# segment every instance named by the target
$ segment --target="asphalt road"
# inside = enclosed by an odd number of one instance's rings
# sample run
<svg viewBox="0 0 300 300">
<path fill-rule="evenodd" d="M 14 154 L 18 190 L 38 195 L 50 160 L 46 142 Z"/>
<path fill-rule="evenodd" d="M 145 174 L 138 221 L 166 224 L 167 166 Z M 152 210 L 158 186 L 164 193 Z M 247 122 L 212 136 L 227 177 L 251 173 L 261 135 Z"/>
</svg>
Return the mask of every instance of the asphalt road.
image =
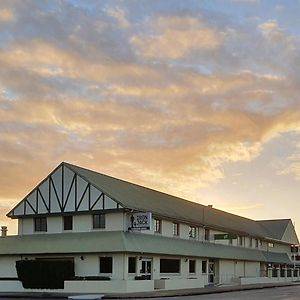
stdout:
<svg viewBox="0 0 300 300">
<path fill-rule="evenodd" d="M 192 296 L 169 297 L 157 298 L 148 298 L 143 300 L 160 300 L 158 299 L 167 300 L 258 300 L 265 299 L 269 300 L 273 299 L 290 300 L 300 300 L 300 286 L 288 286 L 290 287 L 285 287 L 269 288 L 253 290 L 248 290 L 236 292 L 222 293 L 206 295 Z"/>
</svg>

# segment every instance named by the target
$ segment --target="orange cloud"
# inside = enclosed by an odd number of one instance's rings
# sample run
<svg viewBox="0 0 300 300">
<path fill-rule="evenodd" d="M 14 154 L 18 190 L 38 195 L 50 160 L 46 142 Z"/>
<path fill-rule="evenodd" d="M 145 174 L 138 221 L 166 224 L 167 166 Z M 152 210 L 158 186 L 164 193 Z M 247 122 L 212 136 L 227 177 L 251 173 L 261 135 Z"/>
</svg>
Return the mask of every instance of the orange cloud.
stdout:
<svg viewBox="0 0 300 300">
<path fill-rule="evenodd" d="M 138 53 L 144 57 L 176 59 L 180 58 L 196 50 L 208 50 L 217 48 L 220 44 L 222 39 L 221 35 L 214 30 L 205 26 L 199 19 L 187 16 L 171 16 L 167 17 L 159 17 L 158 20 L 152 20 L 153 31 L 157 33 L 147 36 L 143 35 L 131 37 L 131 44 L 136 48 Z"/>
</svg>

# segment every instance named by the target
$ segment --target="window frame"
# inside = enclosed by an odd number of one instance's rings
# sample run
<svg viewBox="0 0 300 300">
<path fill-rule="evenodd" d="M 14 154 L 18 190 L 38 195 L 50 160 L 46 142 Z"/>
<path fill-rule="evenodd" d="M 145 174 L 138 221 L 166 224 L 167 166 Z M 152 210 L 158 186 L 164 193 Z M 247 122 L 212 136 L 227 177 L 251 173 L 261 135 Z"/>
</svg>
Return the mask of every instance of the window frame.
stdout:
<svg viewBox="0 0 300 300">
<path fill-rule="evenodd" d="M 102 274 L 112 274 L 113 272 L 113 256 L 100 256 L 99 259 L 99 273 Z M 103 272 L 107 270 L 104 270 L 102 272 L 101 268 L 102 270 L 101 265 L 101 261 L 105 260 L 106 259 L 110 260 L 110 264 L 111 264 L 109 267 L 109 271 L 111 272 Z"/>
<path fill-rule="evenodd" d="M 34 217 L 34 232 L 45 232 L 49 231 L 46 229 L 48 229 L 47 222 L 47 217 Z"/>
<path fill-rule="evenodd" d="M 105 229 L 106 227 L 106 214 L 104 213 L 94 213 L 96 214 L 92 214 L 92 228 L 96 230 L 99 229 Z M 94 218 L 99 217 L 99 219 L 97 220 Z M 102 216 L 104 220 L 101 221 L 101 220 Z"/>
<path fill-rule="evenodd" d="M 189 259 L 189 274 L 196 274 L 196 260 L 194 259 Z"/>
<path fill-rule="evenodd" d="M 129 256 L 128 259 L 128 269 L 127 267 L 128 274 L 136 274 L 137 272 L 137 257 Z M 131 272 L 130 265 L 130 260 L 134 260 L 134 272 Z"/>
<path fill-rule="evenodd" d="M 173 234 L 173 236 L 179 236 L 180 234 L 179 223 L 173 222 L 172 228 Z"/>
<path fill-rule="evenodd" d="M 210 241 L 210 229 L 208 228 L 204 228 L 204 240 L 206 241 Z"/>
<path fill-rule="evenodd" d="M 189 226 L 189 238 L 197 239 L 195 238 L 197 238 L 197 227 L 193 226 Z"/>
<path fill-rule="evenodd" d="M 66 231 L 72 231 L 73 229 L 73 216 L 71 215 L 66 215 L 68 216 L 63 216 L 63 230 Z M 66 220 L 71 220 L 71 222 L 72 223 L 68 224 L 68 221 Z M 70 228 L 66 228 L 67 226 L 65 225 L 70 225 L 71 224 Z"/>
<path fill-rule="evenodd" d="M 208 272 L 208 265 L 207 260 L 202 260 L 201 265 L 201 270 L 202 274 L 207 274 Z M 204 265 L 205 267 L 205 272 L 203 272 L 204 270 Z"/>
<path fill-rule="evenodd" d="M 154 219 L 154 232 L 157 233 L 162 233 L 162 220 L 160 219 Z"/>
<path fill-rule="evenodd" d="M 177 274 L 179 275 L 181 271 L 181 261 L 180 259 L 176 259 L 160 258 L 159 268 L 160 274 Z M 173 261 L 177 263 L 176 267 L 172 266 L 174 267 L 174 270 L 162 270 L 162 268 L 166 268 L 167 267 L 166 265 L 162 265 L 162 261 L 164 263 L 171 263 L 171 261 Z"/>
</svg>

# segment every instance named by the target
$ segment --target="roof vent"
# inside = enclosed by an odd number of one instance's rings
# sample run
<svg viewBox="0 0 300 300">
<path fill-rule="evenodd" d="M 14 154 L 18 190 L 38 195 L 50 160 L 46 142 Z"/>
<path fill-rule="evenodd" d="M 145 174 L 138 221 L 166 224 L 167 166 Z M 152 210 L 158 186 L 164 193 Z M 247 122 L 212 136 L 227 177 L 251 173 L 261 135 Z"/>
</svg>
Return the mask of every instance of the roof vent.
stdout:
<svg viewBox="0 0 300 300">
<path fill-rule="evenodd" d="M 208 205 L 208 208 L 213 208 L 213 205 Z"/>
<path fill-rule="evenodd" d="M 6 237 L 7 235 L 7 226 L 1 226 L 1 237 Z"/>
</svg>

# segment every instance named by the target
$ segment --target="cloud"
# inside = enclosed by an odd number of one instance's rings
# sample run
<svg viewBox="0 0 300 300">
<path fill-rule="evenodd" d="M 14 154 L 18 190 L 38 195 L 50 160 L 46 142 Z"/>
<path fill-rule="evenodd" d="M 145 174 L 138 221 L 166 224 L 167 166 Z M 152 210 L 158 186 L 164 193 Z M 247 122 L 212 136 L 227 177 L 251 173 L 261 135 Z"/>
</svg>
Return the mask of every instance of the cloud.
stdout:
<svg viewBox="0 0 300 300">
<path fill-rule="evenodd" d="M 15 21 L 15 17 L 16 18 L 14 13 L 13 12 L 13 11 L 8 8 L 1 8 L 0 6 L 0 23 L 3 22 L 11 22 Z"/>
<path fill-rule="evenodd" d="M 67 2 L 45 6 L 26 0 L 27 6 L 15 1 L 14 11 L 18 17 L 12 25 L 5 27 L 13 38 L 5 41 L 0 49 L 0 177 L 1 203 L 12 204 L 7 199 L 20 200 L 61 161 L 67 161 L 173 194 L 199 201 L 197 192 L 201 187 L 211 185 L 224 177 L 224 166 L 239 161 L 250 162 L 260 155 L 268 142 L 278 135 L 299 130 L 300 126 L 298 47 L 296 39 L 280 27 L 276 20 L 266 20 L 245 28 L 212 13 L 209 17 L 204 14 L 182 10 L 162 13 L 160 7 L 145 13 L 134 13 L 121 2 L 106 9 L 68 6 Z"/>
<path fill-rule="evenodd" d="M 152 32 L 148 35 L 136 35 L 131 38 L 131 44 L 136 48 L 139 55 L 150 58 L 174 59 L 178 59 L 189 54 L 194 51 L 209 50 L 217 48 L 220 44 L 222 39 L 221 35 L 214 30 L 204 25 L 199 19 L 188 16 L 169 16 L 167 17 L 160 17 L 156 20 L 151 20 Z"/>
</svg>

